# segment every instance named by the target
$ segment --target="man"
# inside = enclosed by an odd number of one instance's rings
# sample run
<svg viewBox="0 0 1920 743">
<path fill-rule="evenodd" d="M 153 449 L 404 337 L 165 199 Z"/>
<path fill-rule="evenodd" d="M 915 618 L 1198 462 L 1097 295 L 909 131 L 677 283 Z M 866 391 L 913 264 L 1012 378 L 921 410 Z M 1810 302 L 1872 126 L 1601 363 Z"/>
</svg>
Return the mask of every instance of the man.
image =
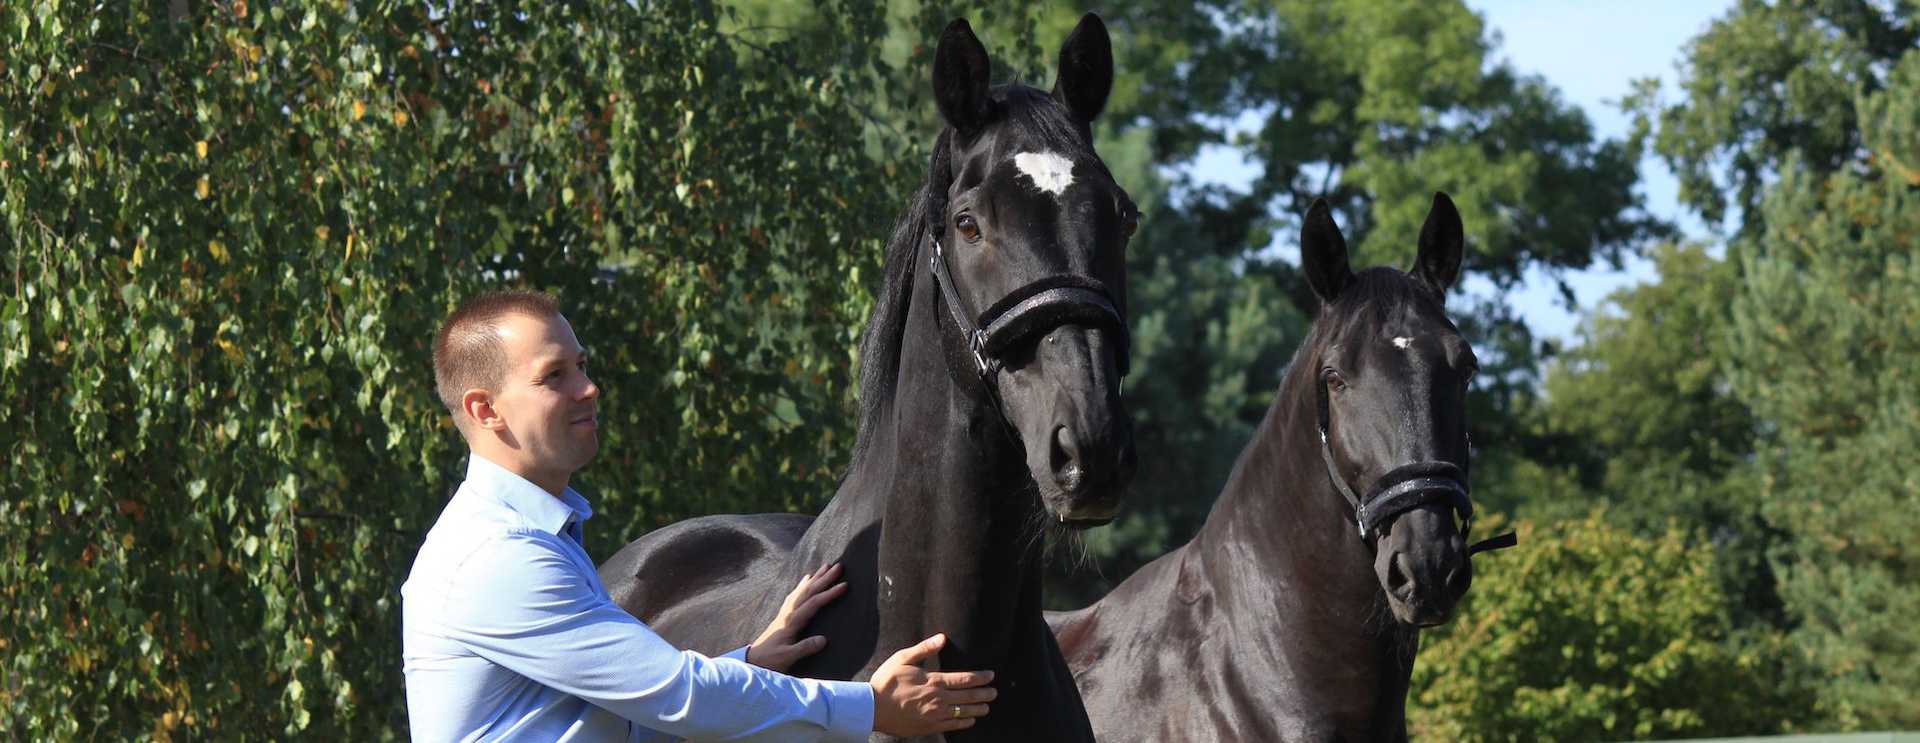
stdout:
<svg viewBox="0 0 1920 743">
<path fill-rule="evenodd" d="M 550 296 L 513 291 L 482 294 L 460 305 L 437 335 L 433 352 L 437 389 L 470 449 L 468 475 L 428 535 L 403 590 L 404 667 L 410 719 L 414 740 L 668 740 L 865 741 L 872 732 L 909 736 L 963 729 L 988 711 L 991 672 L 931 673 L 917 667 L 945 644 L 939 634 L 892 656 L 867 683 L 802 680 L 776 672 L 825 646 L 825 637 L 796 637 L 815 610 L 844 591 L 835 565 L 809 576 L 793 591 L 770 627 L 752 644 L 718 659 L 675 649 L 611 601 L 582 545 L 582 524 L 593 510 L 567 483 L 597 452 L 597 388 L 587 375 L 587 354 Z"/>
</svg>

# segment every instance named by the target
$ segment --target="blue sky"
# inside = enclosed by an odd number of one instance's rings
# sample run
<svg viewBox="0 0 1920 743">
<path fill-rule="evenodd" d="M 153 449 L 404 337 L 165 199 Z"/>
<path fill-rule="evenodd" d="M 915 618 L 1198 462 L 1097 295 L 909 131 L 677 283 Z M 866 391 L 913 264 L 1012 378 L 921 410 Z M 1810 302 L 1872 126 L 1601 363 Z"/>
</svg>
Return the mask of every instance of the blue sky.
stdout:
<svg viewBox="0 0 1920 743">
<path fill-rule="evenodd" d="M 1660 78 L 1668 101 L 1677 95 L 1674 81 L 1684 45 L 1732 7 L 1730 0 L 1608 0 L 1602 2 L 1563 0 L 1466 0 L 1498 35 L 1493 57 L 1506 60 L 1523 73 L 1540 75 L 1559 90 L 1564 100 L 1583 108 L 1601 138 L 1625 137 L 1631 124 L 1615 103 L 1629 91 L 1631 80 L 1648 77 Z M 1575 339 L 1580 316 L 1602 302 L 1614 290 L 1656 278 L 1649 262 L 1632 258 L 1621 271 L 1604 266 L 1566 275 L 1577 296 L 1577 308 L 1562 307 L 1553 280 L 1539 271 L 1531 272 L 1512 298 L 1539 338 Z M 1710 238 L 1708 228 L 1679 208 L 1676 180 L 1662 162 L 1650 157 L 1641 163 L 1641 193 L 1650 212 L 1676 222 L 1689 238 Z M 1211 148 L 1195 161 L 1191 173 L 1201 180 L 1243 185 L 1252 177 L 1254 169 L 1229 148 Z M 1487 282 L 1470 280 L 1464 290 L 1479 295 L 1492 291 Z"/>
</svg>

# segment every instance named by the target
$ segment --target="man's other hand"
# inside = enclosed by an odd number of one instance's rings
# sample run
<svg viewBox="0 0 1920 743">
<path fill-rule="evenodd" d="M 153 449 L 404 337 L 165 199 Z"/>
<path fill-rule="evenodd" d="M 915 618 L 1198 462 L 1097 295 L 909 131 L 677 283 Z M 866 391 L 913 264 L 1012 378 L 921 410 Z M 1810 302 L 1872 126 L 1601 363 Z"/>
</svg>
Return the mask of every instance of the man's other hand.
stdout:
<svg viewBox="0 0 1920 743">
<path fill-rule="evenodd" d="M 927 735 L 964 729 L 973 726 L 975 719 L 988 714 L 988 705 L 997 695 L 997 690 L 984 686 L 994 678 L 991 671 L 961 672 L 928 672 L 920 666 L 938 653 L 946 642 L 945 634 L 939 634 L 894 654 L 876 670 L 871 680 L 875 701 L 874 730 L 879 733 L 905 737 Z"/>
<path fill-rule="evenodd" d="M 748 648 L 746 657 L 749 663 L 771 670 L 783 673 L 795 663 L 822 650 L 827 644 L 826 638 L 818 635 L 801 639 L 799 634 L 820 608 L 846 592 L 845 582 L 835 583 L 841 572 L 840 565 L 836 563 L 804 577 L 787 597 L 770 625 Z"/>
</svg>

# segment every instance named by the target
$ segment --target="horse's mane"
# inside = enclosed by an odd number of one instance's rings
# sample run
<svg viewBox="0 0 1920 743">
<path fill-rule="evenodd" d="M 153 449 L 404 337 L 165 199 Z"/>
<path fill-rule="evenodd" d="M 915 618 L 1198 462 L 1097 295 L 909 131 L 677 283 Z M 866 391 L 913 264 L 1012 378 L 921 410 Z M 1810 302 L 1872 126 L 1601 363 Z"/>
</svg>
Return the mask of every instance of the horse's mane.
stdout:
<svg viewBox="0 0 1920 743">
<path fill-rule="evenodd" d="M 943 176 L 939 171 L 945 170 L 948 133 L 944 131 L 936 141 L 934 162 L 927 179 L 914 194 L 906 211 L 896 224 L 885 251 L 883 281 L 859 349 L 860 375 L 858 393 L 859 421 L 851 470 L 859 465 L 872 445 L 872 433 L 893 395 L 915 274 L 916 252 L 921 240 L 929 232 L 933 200 L 930 195 L 936 184 L 943 192 L 951 175 Z"/>
<path fill-rule="evenodd" d="M 860 465 L 870 448 L 874 431 L 893 396 L 907 318 L 916 272 L 916 254 L 937 215 L 944 215 L 947 191 L 953 179 L 950 157 L 955 130 L 946 127 L 935 141 L 927 175 L 895 226 L 885 251 L 884 278 L 860 346 L 859 423 L 850 471 Z M 994 88 L 993 97 L 999 125 L 1015 127 L 1033 140 L 1071 153 L 1077 161 L 1095 162 L 1105 174 L 1105 166 L 1093 152 L 1088 127 L 1073 120 L 1065 107 L 1047 93 L 1023 85 L 1013 84 Z"/>
</svg>

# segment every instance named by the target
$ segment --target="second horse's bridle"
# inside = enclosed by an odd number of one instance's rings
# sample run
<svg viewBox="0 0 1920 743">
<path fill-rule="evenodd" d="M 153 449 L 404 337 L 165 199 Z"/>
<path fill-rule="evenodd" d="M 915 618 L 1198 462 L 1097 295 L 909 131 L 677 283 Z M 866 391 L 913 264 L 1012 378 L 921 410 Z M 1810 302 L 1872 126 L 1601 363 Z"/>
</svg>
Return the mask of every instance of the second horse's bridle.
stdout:
<svg viewBox="0 0 1920 743">
<path fill-rule="evenodd" d="M 1316 383 L 1318 402 L 1318 435 L 1320 452 L 1329 477 L 1338 491 L 1352 505 L 1359 534 L 1363 541 L 1377 535 L 1380 527 L 1407 511 L 1435 501 L 1443 501 L 1452 508 L 1461 522 L 1460 532 L 1463 540 L 1469 539 L 1474 509 L 1468 490 L 1466 471 L 1451 463 L 1436 461 L 1411 463 L 1394 468 L 1376 481 L 1363 498 L 1356 494 L 1340 473 L 1332 453 L 1328 435 L 1331 412 L 1325 383 Z M 1467 549 L 1467 555 L 1517 546 L 1517 537 L 1512 531 L 1471 544 Z"/>
</svg>

